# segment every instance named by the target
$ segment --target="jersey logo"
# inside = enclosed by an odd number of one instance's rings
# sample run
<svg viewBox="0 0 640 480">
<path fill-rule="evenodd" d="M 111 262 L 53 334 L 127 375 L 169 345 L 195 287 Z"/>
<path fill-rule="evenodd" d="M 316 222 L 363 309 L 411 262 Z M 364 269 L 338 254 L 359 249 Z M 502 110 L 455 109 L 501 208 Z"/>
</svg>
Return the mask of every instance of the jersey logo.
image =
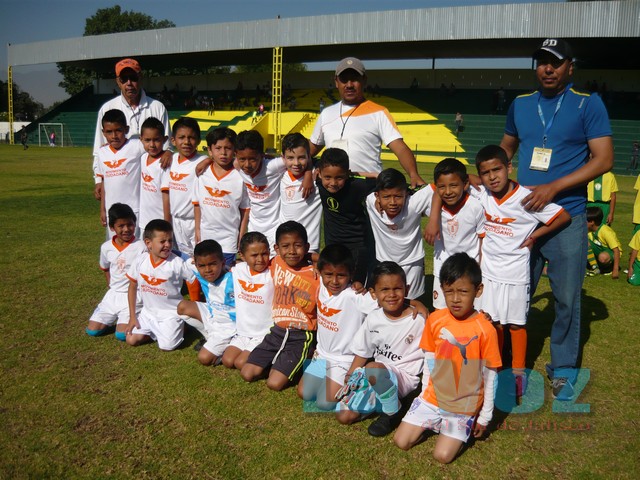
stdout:
<svg viewBox="0 0 640 480">
<path fill-rule="evenodd" d="M 285 191 L 285 195 L 287 199 L 288 200 L 292 200 L 295 198 L 295 194 L 297 190 L 297 187 L 293 186 L 295 187 L 286 187 Z"/>
<path fill-rule="evenodd" d="M 467 343 L 463 344 L 458 341 L 452 333 L 445 328 L 442 328 L 440 332 L 439 338 L 445 340 L 450 344 L 458 348 L 463 359 L 465 366 L 468 362 L 466 355 L 466 347 L 473 341 L 478 339 L 477 335 L 471 338 Z"/>
<path fill-rule="evenodd" d="M 458 232 L 459 226 L 457 219 L 453 218 L 454 219 L 448 219 L 447 222 L 447 231 L 450 236 L 454 238 Z"/>
<path fill-rule="evenodd" d="M 247 183 L 245 183 L 246 187 L 250 190 L 255 193 L 259 193 L 263 191 L 267 188 L 267 185 L 262 186 L 258 186 Z"/>
<path fill-rule="evenodd" d="M 141 277 L 150 285 L 155 286 L 159 285 L 167 281 L 166 279 L 159 279 L 152 276 L 151 277 L 142 273 L 141 272 Z"/>
<path fill-rule="evenodd" d="M 150 175 L 143 173 L 140 175 L 142 176 L 142 180 L 147 183 L 152 181 L 154 179 Z"/>
<path fill-rule="evenodd" d="M 255 292 L 264 286 L 264 284 L 254 284 L 250 282 L 247 282 L 241 279 L 237 279 L 244 290 L 251 293 Z"/>
<path fill-rule="evenodd" d="M 343 310 L 339 309 L 335 309 L 326 307 L 325 305 L 318 301 L 317 303 L 317 307 L 320 312 L 327 317 L 330 317 L 341 312 Z"/>
<path fill-rule="evenodd" d="M 188 174 L 183 174 L 172 172 L 170 172 L 170 177 L 172 180 L 177 182 L 180 181 L 190 175 Z"/>
<path fill-rule="evenodd" d="M 334 197 L 331 197 L 327 198 L 327 204 L 331 212 L 332 211 L 333 211 L 337 212 L 339 207 L 339 202 Z"/>
<path fill-rule="evenodd" d="M 107 161 L 103 162 L 107 167 L 113 169 L 117 168 L 121 165 L 126 161 L 126 158 L 123 158 L 118 160 L 112 161 Z"/>
<path fill-rule="evenodd" d="M 207 191 L 212 197 L 223 197 L 230 194 L 232 192 L 224 190 L 220 190 L 216 188 L 209 187 L 205 185 L 204 187 Z"/>
<path fill-rule="evenodd" d="M 502 218 L 495 216 L 490 215 L 490 214 L 485 212 L 485 216 L 487 221 L 494 223 L 502 224 L 505 225 L 513 222 L 517 220 L 514 218 L 510 218 L 508 217 Z"/>
</svg>

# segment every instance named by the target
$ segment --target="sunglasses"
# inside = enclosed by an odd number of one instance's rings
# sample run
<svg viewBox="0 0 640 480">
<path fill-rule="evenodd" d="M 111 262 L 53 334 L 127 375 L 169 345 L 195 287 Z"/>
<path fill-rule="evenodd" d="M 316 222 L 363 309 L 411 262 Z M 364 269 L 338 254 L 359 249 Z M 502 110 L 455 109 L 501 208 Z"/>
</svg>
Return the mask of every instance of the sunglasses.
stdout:
<svg viewBox="0 0 640 480">
<path fill-rule="evenodd" d="M 136 74 L 125 74 L 118 77 L 121 83 L 126 83 L 129 81 L 134 82 L 138 82 L 139 78 L 140 77 Z"/>
</svg>

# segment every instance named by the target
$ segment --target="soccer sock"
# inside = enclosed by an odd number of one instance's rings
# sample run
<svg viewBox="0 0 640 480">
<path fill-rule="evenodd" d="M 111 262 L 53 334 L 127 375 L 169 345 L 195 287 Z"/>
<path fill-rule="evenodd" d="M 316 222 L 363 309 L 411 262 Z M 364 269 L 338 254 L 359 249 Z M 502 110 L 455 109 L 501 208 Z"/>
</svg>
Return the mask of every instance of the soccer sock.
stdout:
<svg viewBox="0 0 640 480">
<path fill-rule="evenodd" d="M 206 339 L 208 338 L 207 332 L 204 326 L 203 322 L 197 319 L 190 317 L 186 315 L 181 315 L 180 318 L 187 324 L 194 328 Z"/>
<path fill-rule="evenodd" d="M 383 413 L 390 415 L 397 413 L 400 407 L 398 396 L 397 379 L 394 373 L 390 370 L 388 371 L 389 377 L 385 382 L 382 378 L 378 380 L 376 387 L 382 386 L 383 383 L 390 384 L 386 390 L 381 393 L 376 392 L 377 397 L 380 402 Z"/>
<path fill-rule="evenodd" d="M 115 338 L 120 341 L 126 341 L 126 333 L 124 332 L 115 331 Z"/>
<path fill-rule="evenodd" d="M 196 278 L 193 282 L 187 282 L 187 286 L 189 294 L 190 299 L 193 301 L 198 301 L 202 298 L 200 297 L 201 287 L 199 282 Z"/>
<path fill-rule="evenodd" d="M 95 337 L 100 336 L 106 334 L 109 329 L 107 328 L 102 329 L 98 330 L 91 330 L 87 328 L 85 328 L 85 332 L 89 335 Z"/>
<path fill-rule="evenodd" d="M 589 246 L 587 256 L 587 261 L 591 270 L 595 270 L 598 266 L 593 250 Z"/>
<path fill-rule="evenodd" d="M 518 329 L 510 329 L 512 349 L 512 369 L 524 371 L 527 345 L 527 332 L 525 328 Z"/>
</svg>

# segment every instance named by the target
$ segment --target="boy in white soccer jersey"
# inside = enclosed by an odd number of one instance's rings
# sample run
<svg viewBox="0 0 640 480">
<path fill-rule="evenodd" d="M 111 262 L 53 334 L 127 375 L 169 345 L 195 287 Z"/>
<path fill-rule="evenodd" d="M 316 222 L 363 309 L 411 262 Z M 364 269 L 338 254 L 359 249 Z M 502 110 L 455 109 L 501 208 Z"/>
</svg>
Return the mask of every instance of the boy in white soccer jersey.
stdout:
<svg viewBox="0 0 640 480">
<path fill-rule="evenodd" d="M 141 143 L 137 139 L 129 140 L 125 137 L 129 130 L 124 113 L 120 110 L 114 109 L 106 111 L 101 121 L 103 134 L 107 140 L 107 144 L 98 149 L 97 162 L 97 179 L 102 182 L 103 194 L 100 200 L 100 217 L 103 227 L 108 225 L 107 213 L 114 203 L 123 203 L 130 206 L 136 216 L 139 214 L 141 158 L 144 153 Z M 107 227 L 107 240 L 111 235 L 109 227 Z M 138 234 L 137 228 L 134 235 Z"/>
<path fill-rule="evenodd" d="M 390 168 L 382 171 L 377 177 L 375 191 L 368 196 L 366 200 L 367 209 L 376 245 L 376 260 L 381 261 L 394 261 L 402 267 L 406 275 L 409 287 L 408 298 L 413 299 L 420 297 L 425 292 L 424 263 L 424 248 L 420 225 L 422 217 L 429 214 L 434 190 L 433 185 L 427 185 L 411 195 L 408 189 L 408 184 L 403 174 L 397 170 Z"/>
<path fill-rule="evenodd" d="M 497 329 L 499 344 L 502 349 L 504 335 L 503 328 L 508 328 L 511 337 L 512 367 L 515 378 L 516 402 L 524 394 L 526 387 L 525 365 L 527 342 L 526 323 L 530 297 L 530 249 L 537 239 L 562 227 L 570 221 L 570 215 L 561 206 L 551 203 L 539 211 L 526 211 L 521 201 L 532 191 L 509 179 L 512 167 L 506 153 L 500 146 L 488 145 L 479 151 L 476 157 L 476 165 L 479 176 L 484 186 L 479 193 L 471 188 L 470 193 L 477 195 L 484 208 L 486 220 L 485 225 L 486 235 L 483 241 L 481 263 L 484 287 L 484 293 L 480 299 L 480 307 L 490 315 Z"/>
<path fill-rule="evenodd" d="M 419 346 L 424 351 L 423 390 L 420 396 L 415 399 L 394 436 L 394 441 L 400 449 L 409 450 L 421 440 L 426 429 L 438 433 L 433 453 L 434 458 L 442 463 L 450 463 L 460 452 L 472 433 L 476 439 L 483 435 L 492 417 L 493 411 L 497 370 L 502 364 L 495 329 L 484 315 L 475 310 L 474 301 L 483 294 L 482 273 L 477 262 L 461 251 L 452 255 L 445 261 L 439 272 L 447 307 L 433 312 L 427 320 Z"/>
<path fill-rule="evenodd" d="M 236 132 L 223 126 L 208 133 L 206 138 L 209 155 L 213 162 L 195 182 L 192 202 L 194 206 L 196 243 L 208 239 L 214 239 L 219 242 L 222 247 L 226 264 L 230 268 L 235 263 L 239 239 L 246 231 L 249 215 L 249 200 L 243 179 L 234 166 Z"/>
<path fill-rule="evenodd" d="M 135 238 L 134 234 L 136 222 L 136 217 L 132 209 L 127 205 L 119 203 L 114 203 L 109 210 L 109 226 L 115 235 L 101 246 L 99 266 L 104 271 L 109 289 L 102 300 L 93 313 L 85 330 L 89 336 L 100 336 L 109 332 L 111 326 L 116 325 L 115 336 L 118 340 L 124 341 L 129 318 L 128 289 L 129 283 L 126 274 L 130 266 L 146 249 L 143 242 Z"/>
<path fill-rule="evenodd" d="M 354 336 L 351 346 L 354 355 L 354 359 L 345 379 L 348 386 L 356 383 L 354 390 L 341 400 L 337 417 L 339 423 L 350 424 L 363 418 L 363 414 L 367 414 L 379 408 L 382 412 L 378 419 L 369 426 L 368 431 L 371 436 L 384 436 L 391 432 L 401 421 L 400 400 L 418 387 L 423 361 L 423 356 L 418 345 L 425 325 L 425 318 L 421 315 L 414 318 L 412 309 L 404 300 L 408 288 L 404 270 L 397 263 L 385 261 L 377 265 L 374 270 L 372 295 L 381 308 L 375 310 L 366 317 L 363 324 Z"/>
<path fill-rule="evenodd" d="M 350 288 L 352 278 L 355 268 L 355 264 L 349 248 L 340 244 L 333 244 L 325 247 L 320 254 L 316 267 L 322 280 L 319 287 L 317 303 L 318 307 L 317 320 L 317 346 L 312 360 L 306 367 L 302 378 L 298 385 L 297 392 L 299 397 L 305 400 L 316 400 L 316 405 L 323 410 L 334 410 L 336 405 L 335 395 L 343 385 L 345 377 L 353 361 L 354 354 L 351 348 L 352 339 L 360 327 L 366 315 L 379 307 L 369 292 L 363 295 Z"/>
<path fill-rule="evenodd" d="M 206 303 L 183 300 L 178 304 L 177 311 L 179 315 L 185 315 L 203 322 L 206 335 L 206 341 L 198 351 L 198 361 L 205 366 L 217 365 L 229 343 L 236 333 L 236 317 L 235 300 L 232 273 L 226 269 L 222 246 L 214 240 L 205 240 L 195 245 L 192 269 L 198 279 L 206 299 Z"/>
<path fill-rule="evenodd" d="M 298 221 L 304 226 L 308 233 L 311 252 L 318 252 L 320 244 L 320 224 L 322 212 L 322 205 L 318 189 L 316 185 L 305 199 L 302 186 L 305 176 L 305 172 L 311 168 L 311 162 L 309 142 L 301 133 L 293 133 L 285 136 L 282 140 L 282 155 L 287 170 L 282 177 L 280 184 L 280 205 L 279 224 L 292 220 Z"/>
<path fill-rule="evenodd" d="M 274 286 L 272 277 L 269 267 L 270 247 L 267 239 L 261 232 L 248 232 L 241 238 L 239 255 L 243 262 L 239 262 L 232 268 L 236 308 L 236 322 L 237 334 L 233 337 L 222 358 L 222 363 L 228 368 L 234 368 L 241 370 L 253 349 L 260 344 L 273 324 L 272 315 L 272 307 L 274 292 Z"/>
<path fill-rule="evenodd" d="M 139 221 L 142 231 L 149 221 L 159 218 L 170 219 L 169 195 L 168 191 L 162 192 L 163 177 L 168 174 L 161 166 L 161 159 L 164 153 L 164 145 L 167 139 L 162 122 L 154 117 L 149 117 L 143 123 L 140 130 L 140 141 L 146 153 L 141 158 L 140 209 Z"/>
<path fill-rule="evenodd" d="M 251 130 L 241 132 L 236 138 L 236 164 L 245 183 L 250 202 L 250 210 L 248 231 L 258 231 L 264 234 L 270 242 L 272 255 L 274 254 L 275 234 L 276 229 L 279 224 L 280 194 L 280 182 L 286 169 L 285 163 L 282 158 L 264 158 L 264 141 L 259 132 Z M 306 182 L 309 188 L 302 193 L 307 195 L 312 186 L 311 173 L 309 170 Z"/>
<path fill-rule="evenodd" d="M 196 168 L 199 162 L 206 157 L 197 153 L 197 148 L 200 142 L 201 132 L 197 121 L 189 117 L 181 117 L 173 124 L 171 141 L 178 151 L 174 155 L 169 173 L 164 179 L 162 190 L 169 192 L 171 222 L 173 226 L 177 249 L 184 254 L 191 256 L 195 245 L 195 219 L 192 199 L 196 181 Z"/>
<path fill-rule="evenodd" d="M 484 210 L 479 201 L 468 193 L 469 182 L 465 165 L 456 159 L 446 158 L 437 164 L 434 170 L 434 179 L 435 189 L 442 201 L 440 216 L 441 227 L 439 236 L 436 240 L 434 246 L 433 272 L 434 276 L 433 293 L 433 308 L 442 309 L 446 306 L 439 279 L 439 273 L 443 263 L 451 255 L 458 252 L 465 252 L 479 263 L 482 239 L 485 235 L 485 219 Z"/>
<path fill-rule="evenodd" d="M 127 273 L 129 281 L 128 297 L 130 318 L 126 333 L 126 341 L 129 345 L 137 346 L 152 340 L 157 340 L 159 348 L 164 351 L 170 351 L 175 349 L 183 342 L 184 323 L 178 314 L 176 309 L 182 298 L 180 291 L 183 281 L 192 282 L 196 279 L 188 265 L 171 251 L 173 232 L 171 224 L 163 219 L 156 219 L 149 222 L 144 231 L 144 241 L 149 253 L 141 255 L 132 264 Z M 138 316 L 136 309 L 138 291 L 143 306 Z"/>
</svg>

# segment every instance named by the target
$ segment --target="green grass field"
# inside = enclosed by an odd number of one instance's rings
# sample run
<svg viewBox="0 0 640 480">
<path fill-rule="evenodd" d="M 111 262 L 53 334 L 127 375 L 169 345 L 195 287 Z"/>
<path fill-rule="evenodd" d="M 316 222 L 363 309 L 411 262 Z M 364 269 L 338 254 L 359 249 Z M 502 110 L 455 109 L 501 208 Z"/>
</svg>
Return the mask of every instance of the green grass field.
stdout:
<svg viewBox="0 0 640 480">
<path fill-rule="evenodd" d="M 590 413 L 555 413 L 548 385 L 544 389 L 544 401 L 538 410 L 525 414 L 495 412 L 496 424 L 488 439 L 474 443 L 451 466 L 441 466 L 432 459 L 433 437 L 406 453 L 394 447 L 391 436 L 377 440 L 365 432 L 370 421 L 348 427 L 338 425 L 331 415 L 306 413 L 292 389 L 279 393 L 269 391 L 262 382 L 245 385 L 236 371 L 198 366 L 192 348 L 196 336 L 189 334 L 182 349 L 165 354 L 152 344 L 133 349 L 109 337 L 91 338 L 84 333 L 85 323 L 107 288 L 97 262 L 104 231 L 99 222 L 97 201 L 93 200 L 90 149 L 56 149 L 2 145 L 0 149 L 0 274 L 2 293 L 0 297 L 0 479 L 27 478 L 311 478 L 370 479 L 395 478 L 636 478 L 640 467 L 639 456 L 637 391 L 639 387 L 638 345 L 639 289 L 604 276 L 585 279 L 583 310 L 584 367 L 590 369 L 590 378 L 577 403 L 590 405 Z M 530 320 L 528 364 L 540 373 L 549 357 L 549 331 L 553 316 L 548 282 L 543 279 L 536 295 Z M 620 192 L 614 226 L 623 244 L 623 264 L 626 268 L 631 227 L 631 205 L 634 198 L 633 177 L 618 177 Z M 432 165 L 419 165 L 430 181 Z"/>
</svg>

